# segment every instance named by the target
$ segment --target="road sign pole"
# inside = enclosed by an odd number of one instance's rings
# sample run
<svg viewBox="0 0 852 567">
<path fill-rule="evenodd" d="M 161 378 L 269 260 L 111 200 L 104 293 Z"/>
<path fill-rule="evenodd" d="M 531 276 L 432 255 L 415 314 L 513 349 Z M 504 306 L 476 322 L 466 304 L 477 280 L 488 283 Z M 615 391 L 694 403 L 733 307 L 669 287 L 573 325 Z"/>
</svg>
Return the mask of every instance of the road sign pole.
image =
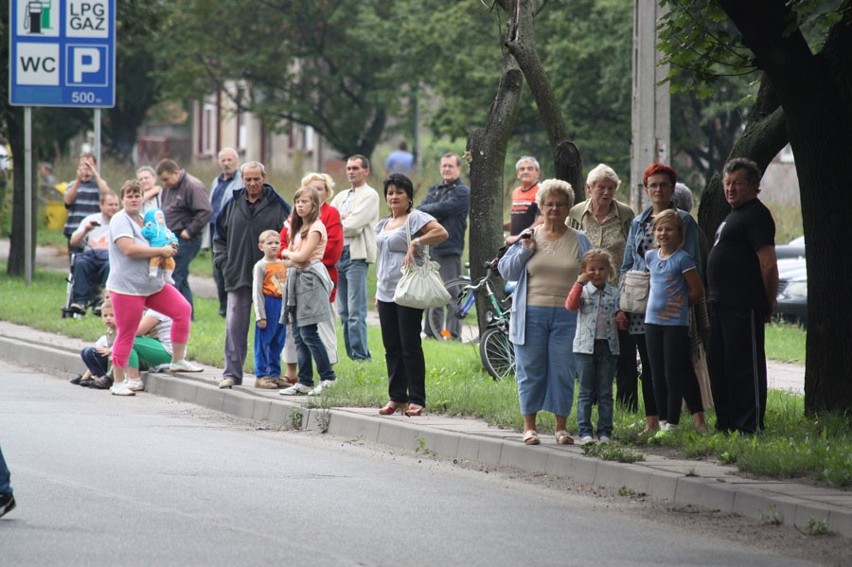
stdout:
<svg viewBox="0 0 852 567">
<path fill-rule="evenodd" d="M 32 162 L 32 107 L 24 106 L 24 140 L 25 176 L 24 184 L 25 218 L 25 283 L 26 287 L 30 286 L 32 282 L 33 268 L 33 246 L 32 229 L 33 225 L 32 202 L 32 175 L 33 171 Z"/>
<path fill-rule="evenodd" d="M 96 162 L 101 169 L 101 144 L 102 122 L 101 124 L 102 117 L 100 108 L 94 108 L 94 151 Z"/>
</svg>

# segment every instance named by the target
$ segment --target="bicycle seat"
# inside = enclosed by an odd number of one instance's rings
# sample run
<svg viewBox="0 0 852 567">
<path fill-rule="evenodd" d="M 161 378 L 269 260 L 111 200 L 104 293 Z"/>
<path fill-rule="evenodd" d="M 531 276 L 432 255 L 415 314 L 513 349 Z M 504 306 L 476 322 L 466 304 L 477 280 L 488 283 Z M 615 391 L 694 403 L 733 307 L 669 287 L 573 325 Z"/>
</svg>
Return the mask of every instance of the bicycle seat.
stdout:
<svg viewBox="0 0 852 567">
<path fill-rule="evenodd" d="M 504 294 L 508 296 L 513 294 L 517 286 L 518 281 L 508 281 L 505 286 L 504 289 Z"/>
</svg>

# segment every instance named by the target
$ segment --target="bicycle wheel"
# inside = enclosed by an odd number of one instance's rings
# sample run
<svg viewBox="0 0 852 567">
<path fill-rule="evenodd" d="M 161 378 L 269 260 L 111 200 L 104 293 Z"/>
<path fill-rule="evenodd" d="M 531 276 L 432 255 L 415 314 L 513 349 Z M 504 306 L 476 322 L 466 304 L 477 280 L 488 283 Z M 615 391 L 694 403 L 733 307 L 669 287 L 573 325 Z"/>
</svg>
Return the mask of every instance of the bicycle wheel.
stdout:
<svg viewBox="0 0 852 567">
<path fill-rule="evenodd" d="M 515 359 L 513 346 L 505 329 L 498 327 L 493 327 L 486 330 L 480 341 L 480 353 L 483 366 L 495 381 L 514 376 L 515 370 Z"/>
<path fill-rule="evenodd" d="M 460 340 L 465 343 L 475 343 L 479 337 L 477 313 L 475 298 L 475 293 L 467 288 L 471 282 L 466 278 L 456 278 L 449 281 L 444 285 L 452 297 L 449 306 L 443 307 L 426 309 L 426 319 L 424 327 L 428 336 L 450 340 Z"/>
</svg>

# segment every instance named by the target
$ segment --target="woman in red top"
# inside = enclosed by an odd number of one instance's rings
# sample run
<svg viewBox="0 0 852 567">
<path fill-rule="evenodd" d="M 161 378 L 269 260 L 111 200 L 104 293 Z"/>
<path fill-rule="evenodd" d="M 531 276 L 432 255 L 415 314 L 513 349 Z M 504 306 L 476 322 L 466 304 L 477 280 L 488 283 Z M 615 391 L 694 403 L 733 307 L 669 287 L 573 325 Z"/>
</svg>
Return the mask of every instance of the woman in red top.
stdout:
<svg viewBox="0 0 852 567">
<path fill-rule="evenodd" d="M 343 231 L 338 210 L 328 204 L 333 195 L 334 182 L 329 174 L 321 173 L 309 173 L 301 179 L 301 186 L 310 186 L 316 189 L 322 202 L 319 219 L 326 227 L 328 241 L 322 260 L 334 285 L 330 298 L 331 303 L 335 301 L 338 285 L 338 273 L 337 264 L 343 251 Z M 330 361 L 332 365 L 338 363 L 336 322 L 332 320 L 318 325 L 319 335 L 328 351 Z M 296 383 L 296 352 L 291 333 L 287 333 L 287 338 L 283 355 L 287 368 L 284 378 L 291 384 Z M 290 222 L 288 221 L 280 232 L 281 246 L 282 251 L 289 245 L 289 234 Z"/>
</svg>

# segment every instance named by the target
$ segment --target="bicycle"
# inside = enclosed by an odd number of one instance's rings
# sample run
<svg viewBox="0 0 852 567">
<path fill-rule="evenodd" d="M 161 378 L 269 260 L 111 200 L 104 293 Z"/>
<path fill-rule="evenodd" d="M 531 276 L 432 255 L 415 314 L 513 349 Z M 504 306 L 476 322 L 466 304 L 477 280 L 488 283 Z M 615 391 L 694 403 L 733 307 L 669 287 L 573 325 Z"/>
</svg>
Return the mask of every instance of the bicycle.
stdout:
<svg viewBox="0 0 852 567">
<path fill-rule="evenodd" d="M 426 320 L 433 335 L 448 338 L 457 338 L 467 343 L 479 343 L 480 356 L 484 367 L 494 380 L 500 380 L 514 373 L 515 365 L 513 347 L 508 337 L 511 291 L 507 285 L 506 299 L 498 300 L 491 282 L 496 277 L 496 265 L 498 257 L 485 264 L 487 274 L 472 284 L 468 278 L 455 278 L 445 284 L 452 298 L 444 317 L 444 308 L 429 309 L 427 313 Z M 477 295 L 484 293 L 490 308 L 486 314 L 487 326 L 481 337 L 479 336 L 478 315 L 476 304 Z M 455 316 L 461 323 L 461 330 L 458 337 L 454 337 L 447 329 L 447 320 Z M 442 328 L 435 329 L 435 321 L 443 322 Z M 432 311 L 437 311 L 438 315 L 433 315 Z"/>
</svg>

